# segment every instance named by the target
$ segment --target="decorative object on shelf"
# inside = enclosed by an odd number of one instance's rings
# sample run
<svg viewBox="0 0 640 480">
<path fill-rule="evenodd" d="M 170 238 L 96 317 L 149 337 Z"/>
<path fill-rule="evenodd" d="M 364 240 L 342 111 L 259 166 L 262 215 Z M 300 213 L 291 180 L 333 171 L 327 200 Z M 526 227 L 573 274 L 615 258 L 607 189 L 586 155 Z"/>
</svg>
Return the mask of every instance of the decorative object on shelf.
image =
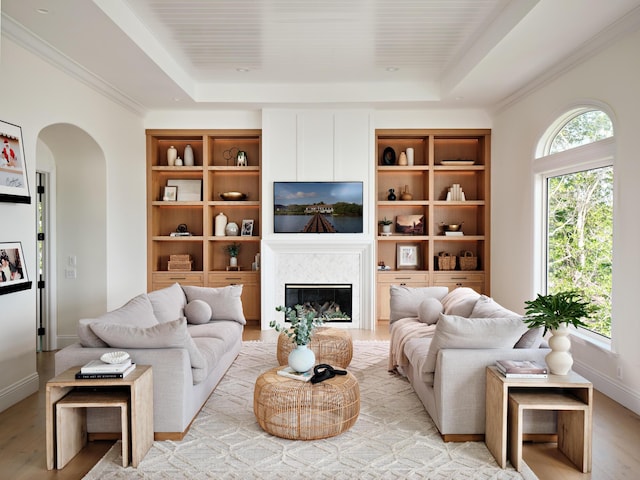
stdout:
<svg viewBox="0 0 640 480">
<path fill-rule="evenodd" d="M 120 364 L 124 362 L 130 358 L 130 356 L 127 352 L 121 351 L 114 352 L 108 352 L 102 355 L 100 358 L 101 361 L 108 364 Z"/>
<path fill-rule="evenodd" d="M 446 198 L 446 201 L 466 201 L 466 197 L 459 184 L 453 184 L 448 190 Z"/>
<path fill-rule="evenodd" d="M 223 200 L 228 201 L 242 201 L 246 199 L 247 198 L 247 194 L 235 191 L 230 191 L 232 192 L 226 192 L 220 193 L 220 196 Z"/>
<path fill-rule="evenodd" d="M 0 185 L 0 202 L 19 203 L 31 204 L 31 198 L 29 193 L 26 160 L 24 152 L 21 127 L 16 125 L 0 121 L 0 159 L 0 167 L 2 167 L 2 173 Z"/>
<path fill-rule="evenodd" d="M 194 166 L 195 162 L 194 157 L 194 153 L 191 145 L 187 144 L 185 148 L 183 156 L 184 156 L 184 166 Z"/>
<path fill-rule="evenodd" d="M 441 165 L 448 166 L 469 166 L 474 164 L 475 162 L 474 160 L 456 159 L 446 159 L 441 161 Z"/>
<path fill-rule="evenodd" d="M 441 221 L 440 225 L 444 232 L 445 236 L 463 236 L 462 227 L 464 222 L 457 223 L 451 224 L 446 224 Z"/>
<path fill-rule="evenodd" d="M 573 290 L 546 295 L 537 295 L 536 299 L 529 301 L 525 301 L 525 315 L 524 320 L 530 328 L 544 327 L 544 333 L 550 330 L 552 335 L 548 342 L 552 351 L 544 358 L 551 373 L 557 375 L 566 375 L 571 370 L 573 359 L 570 352 L 571 343 L 568 336 L 569 332 L 568 325 L 570 324 L 576 327 L 584 327 L 588 325 L 581 320 L 586 319 L 595 311 L 596 307 L 586 300 L 581 292 Z"/>
<path fill-rule="evenodd" d="M 425 228 L 424 215 L 398 215 L 396 218 L 396 232 L 402 234 L 421 235 L 425 235 Z"/>
<path fill-rule="evenodd" d="M 177 150 L 172 144 L 167 150 L 167 165 L 170 166 L 174 166 L 177 158 Z"/>
<path fill-rule="evenodd" d="M 242 223 L 241 232 L 241 236 L 251 236 L 253 235 L 253 231 L 254 221 L 253 219 L 243 219 Z"/>
<path fill-rule="evenodd" d="M 387 199 L 390 201 L 395 201 L 396 199 L 395 190 L 392 188 L 388 190 L 389 192 Z"/>
<path fill-rule="evenodd" d="M 236 162 L 239 149 L 238 147 L 233 147 L 223 152 L 223 157 L 226 161 L 226 165 L 229 166 L 235 165 Z"/>
<path fill-rule="evenodd" d="M 176 201 L 177 199 L 177 187 L 175 186 L 167 186 L 163 187 L 163 194 L 162 201 Z"/>
<path fill-rule="evenodd" d="M 232 243 L 234 244 L 226 245 L 225 249 L 230 256 L 230 261 L 229 266 L 232 267 L 237 267 L 237 257 L 239 253 L 240 247 L 240 245 L 236 243 Z"/>
<path fill-rule="evenodd" d="M 391 268 L 390 266 L 386 266 L 384 261 L 379 261 L 378 264 L 378 270 L 383 271 L 391 270 Z"/>
<path fill-rule="evenodd" d="M 439 252 L 437 259 L 438 259 L 438 269 L 447 271 L 451 270 L 455 270 L 456 266 L 456 256 L 450 254 L 446 252 Z"/>
<path fill-rule="evenodd" d="M 236 222 L 228 222 L 225 228 L 225 235 L 228 236 L 238 236 L 239 234 L 239 228 Z"/>
<path fill-rule="evenodd" d="M 178 186 L 177 199 L 179 201 L 202 201 L 202 179 L 167 179 L 167 186 Z"/>
<path fill-rule="evenodd" d="M 415 244 L 398 244 L 396 254 L 396 269 L 418 269 L 420 264 L 420 252 L 419 245 Z"/>
<path fill-rule="evenodd" d="M 189 233 L 187 225 L 183 223 L 178 225 L 175 232 L 171 232 L 169 236 L 176 237 L 187 236 L 191 236 L 191 233 Z"/>
<path fill-rule="evenodd" d="M 236 166 L 240 167 L 248 165 L 248 161 L 246 152 L 241 150 L 237 152 L 236 161 Z"/>
<path fill-rule="evenodd" d="M 326 317 L 322 315 L 318 317 L 316 312 L 310 310 L 304 311 L 303 305 L 295 305 L 295 308 L 280 306 L 276 307 L 276 311 L 281 311 L 285 313 L 285 322 L 289 322 L 291 326 L 282 325 L 273 320 L 268 325 L 279 333 L 283 333 L 298 347 L 303 347 L 292 350 L 288 357 L 288 364 L 294 371 L 303 372 L 310 370 L 315 365 L 315 354 L 308 347 L 311 341 L 311 337 L 315 328 L 322 325 Z"/>
<path fill-rule="evenodd" d="M 477 256 L 475 256 L 473 252 L 468 250 L 464 251 L 461 251 L 458 261 L 459 261 L 460 269 L 464 271 L 476 270 L 478 265 L 478 260 Z"/>
<path fill-rule="evenodd" d="M 391 226 L 393 223 L 393 221 L 386 218 L 386 215 L 383 219 L 378 222 L 382 227 L 382 235 L 388 236 L 391 235 Z"/>
<path fill-rule="evenodd" d="M 408 161 L 406 153 L 403 151 L 402 151 L 399 156 L 398 161 L 398 165 L 402 166 L 406 166 L 408 165 Z"/>
<path fill-rule="evenodd" d="M 170 256 L 168 264 L 168 271 L 191 271 L 193 266 L 193 261 L 190 254 L 174 254 Z"/>
<path fill-rule="evenodd" d="M 410 147 L 406 149 L 406 154 L 407 158 L 408 166 L 414 166 L 414 149 Z"/>
<path fill-rule="evenodd" d="M 225 229 L 228 220 L 226 215 L 224 213 L 220 212 L 215 218 L 214 225 L 215 223 L 214 236 L 225 236 Z"/>
<path fill-rule="evenodd" d="M 179 156 L 178 156 L 175 161 L 174 165 L 177 166 L 184 166 L 182 158 Z"/>
<path fill-rule="evenodd" d="M 21 242 L 11 242 L 9 243 L 0 243 L 0 295 L 31 289 L 32 282 L 28 279 Z"/>
<path fill-rule="evenodd" d="M 413 199 L 413 195 L 408 191 L 408 185 L 405 185 L 405 187 L 403 191 L 400 196 L 400 200 L 405 201 L 409 201 Z"/>
<path fill-rule="evenodd" d="M 395 165 L 396 161 L 396 157 L 394 149 L 391 147 L 386 147 L 383 152 L 383 154 L 382 161 L 383 165 Z"/>
</svg>

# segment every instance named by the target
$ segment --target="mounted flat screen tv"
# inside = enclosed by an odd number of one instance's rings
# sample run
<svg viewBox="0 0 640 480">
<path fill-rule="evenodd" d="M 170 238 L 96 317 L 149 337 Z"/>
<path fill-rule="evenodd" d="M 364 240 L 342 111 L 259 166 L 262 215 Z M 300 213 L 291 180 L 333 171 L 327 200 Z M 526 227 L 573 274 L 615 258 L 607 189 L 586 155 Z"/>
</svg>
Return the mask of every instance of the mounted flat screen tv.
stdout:
<svg viewBox="0 0 640 480">
<path fill-rule="evenodd" d="M 363 182 L 274 182 L 274 233 L 363 233 Z"/>
</svg>

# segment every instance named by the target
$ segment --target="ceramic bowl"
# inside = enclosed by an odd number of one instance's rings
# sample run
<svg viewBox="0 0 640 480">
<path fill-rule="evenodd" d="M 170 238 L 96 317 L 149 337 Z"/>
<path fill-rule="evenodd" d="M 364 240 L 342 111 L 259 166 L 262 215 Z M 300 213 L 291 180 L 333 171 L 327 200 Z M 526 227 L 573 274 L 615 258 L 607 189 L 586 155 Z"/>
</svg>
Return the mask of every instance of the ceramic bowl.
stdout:
<svg viewBox="0 0 640 480">
<path fill-rule="evenodd" d="M 220 196 L 223 200 L 228 201 L 239 201 L 247 199 L 247 195 L 243 193 L 235 191 L 231 191 L 233 192 L 225 192 L 220 194 Z"/>
<path fill-rule="evenodd" d="M 100 358 L 100 360 L 106 363 L 113 364 L 117 364 L 125 362 L 129 357 L 129 353 L 122 351 L 118 351 L 114 352 L 110 352 L 103 354 Z"/>
</svg>

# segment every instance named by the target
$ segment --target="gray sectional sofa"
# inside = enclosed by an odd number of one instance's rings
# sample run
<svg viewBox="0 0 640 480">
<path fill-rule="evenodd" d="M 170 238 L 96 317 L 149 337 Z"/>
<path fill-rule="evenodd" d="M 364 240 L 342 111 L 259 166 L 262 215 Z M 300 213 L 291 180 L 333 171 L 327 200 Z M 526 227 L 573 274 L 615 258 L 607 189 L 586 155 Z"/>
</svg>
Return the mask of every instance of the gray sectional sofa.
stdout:
<svg viewBox="0 0 640 480">
<path fill-rule="evenodd" d="M 156 440 L 169 439 L 181 439 L 187 431 L 192 420 L 197 414 L 240 351 L 245 320 L 241 301 L 242 285 L 214 288 L 181 286 L 177 283 L 169 287 L 137 296 L 120 308 L 96 318 L 79 320 L 78 333 L 80 341 L 57 352 L 55 356 L 55 371 L 56 375 L 72 367 L 83 365 L 107 352 L 126 350 L 136 364 L 152 366 L 154 387 L 154 428 Z M 87 426 L 89 433 L 109 433 L 119 431 L 119 419 L 114 409 L 95 409 L 89 412 Z"/>
<path fill-rule="evenodd" d="M 542 337 L 542 329 L 529 330 L 518 314 L 502 307 L 490 298 L 464 287 L 448 292 L 447 287 L 434 287 L 414 288 L 402 286 L 391 286 L 391 297 L 389 370 L 407 377 L 445 441 L 480 440 L 484 438 L 485 426 L 485 370 L 499 359 L 522 359 L 535 360 L 544 365 L 544 357 L 549 351 Z M 538 412 L 525 416 L 525 431 L 529 434 L 547 434 L 555 432 L 555 415 L 551 412 Z"/>
</svg>

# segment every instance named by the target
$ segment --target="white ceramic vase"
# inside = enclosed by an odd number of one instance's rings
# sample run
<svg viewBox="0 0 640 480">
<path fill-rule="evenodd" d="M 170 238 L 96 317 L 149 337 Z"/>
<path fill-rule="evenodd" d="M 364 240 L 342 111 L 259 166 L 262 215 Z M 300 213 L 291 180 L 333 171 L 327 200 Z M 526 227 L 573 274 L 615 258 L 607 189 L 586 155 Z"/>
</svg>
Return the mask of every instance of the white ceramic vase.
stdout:
<svg viewBox="0 0 640 480">
<path fill-rule="evenodd" d="M 230 266 L 233 267 L 237 267 L 238 263 L 237 258 L 238 257 L 232 256 L 230 258 Z"/>
<path fill-rule="evenodd" d="M 569 328 L 566 323 L 562 323 L 558 329 L 551 329 L 552 336 L 549 340 L 549 345 L 552 351 L 546 355 L 545 360 L 549 369 L 550 373 L 557 375 L 567 375 L 571 369 L 573 362 L 572 356 L 570 352 L 571 342 L 569 336 Z"/>
<path fill-rule="evenodd" d="M 227 216 L 223 214 L 225 213 L 220 212 L 215 218 L 215 225 L 214 236 L 225 236 L 225 230 L 227 223 Z"/>
<path fill-rule="evenodd" d="M 226 225 L 225 230 L 225 235 L 228 236 L 238 236 L 239 232 L 239 228 L 237 224 L 235 222 L 231 222 Z"/>
<path fill-rule="evenodd" d="M 183 157 L 184 166 L 194 166 L 194 155 L 192 147 L 189 143 L 185 148 Z"/>
<path fill-rule="evenodd" d="M 382 233 L 385 235 L 390 235 L 391 233 L 391 225 L 389 224 L 383 224 L 382 227 Z"/>
<path fill-rule="evenodd" d="M 168 166 L 174 166 L 177 158 L 177 150 L 174 146 L 170 146 L 167 151 L 167 162 Z"/>
<path fill-rule="evenodd" d="M 311 370 L 315 364 L 315 355 L 313 351 L 307 347 L 309 345 L 298 345 L 295 349 L 291 351 L 288 357 L 288 364 L 295 372 L 305 372 Z"/>
</svg>

